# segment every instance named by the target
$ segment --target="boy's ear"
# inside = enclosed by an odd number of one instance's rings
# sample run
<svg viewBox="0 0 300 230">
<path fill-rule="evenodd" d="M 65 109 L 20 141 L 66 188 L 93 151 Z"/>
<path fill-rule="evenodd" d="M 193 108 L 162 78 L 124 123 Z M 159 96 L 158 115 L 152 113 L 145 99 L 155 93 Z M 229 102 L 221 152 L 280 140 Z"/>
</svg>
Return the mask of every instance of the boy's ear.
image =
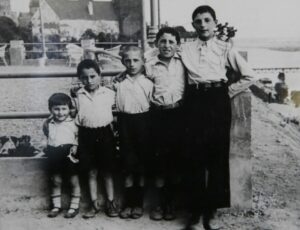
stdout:
<svg viewBox="0 0 300 230">
<path fill-rule="evenodd" d="M 194 22 L 191 22 L 192 27 L 196 30 L 196 28 L 194 24 Z"/>
</svg>

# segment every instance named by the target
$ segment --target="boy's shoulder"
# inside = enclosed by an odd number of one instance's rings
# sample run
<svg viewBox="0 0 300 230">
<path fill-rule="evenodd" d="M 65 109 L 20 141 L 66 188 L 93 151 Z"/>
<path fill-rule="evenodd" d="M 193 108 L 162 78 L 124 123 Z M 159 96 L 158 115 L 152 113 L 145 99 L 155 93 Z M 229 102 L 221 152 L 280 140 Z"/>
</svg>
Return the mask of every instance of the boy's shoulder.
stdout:
<svg viewBox="0 0 300 230">
<path fill-rule="evenodd" d="M 211 44 L 210 45 L 211 49 L 218 52 L 226 52 L 231 49 L 232 49 L 233 45 L 233 43 L 231 42 L 221 40 L 215 37 L 214 37 L 207 42 Z M 191 42 L 188 42 L 184 44 L 182 44 L 179 50 L 179 55 L 180 55 L 184 52 L 194 52 L 199 49 L 200 49 L 201 45 L 201 40 L 197 38 L 197 39 Z"/>
<path fill-rule="evenodd" d="M 145 74 L 141 74 L 143 75 L 139 78 L 142 80 L 139 80 L 145 84 L 149 85 L 153 85 L 153 83 L 148 77 L 146 72 Z"/>
<path fill-rule="evenodd" d="M 228 41 L 224 41 L 219 39 L 215 37 L 212 40 L 212 48 L 216 48 L 220 50 L 221 51 L 226 52 L 233 48 L 233 43 Z"/>
</svg>

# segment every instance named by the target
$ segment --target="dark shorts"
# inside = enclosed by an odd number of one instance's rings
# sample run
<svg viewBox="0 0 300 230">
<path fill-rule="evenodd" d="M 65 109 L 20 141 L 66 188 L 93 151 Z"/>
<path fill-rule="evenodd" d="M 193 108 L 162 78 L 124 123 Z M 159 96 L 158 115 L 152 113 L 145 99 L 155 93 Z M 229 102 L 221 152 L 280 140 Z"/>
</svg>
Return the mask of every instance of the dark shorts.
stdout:
<svg viewBox="0 0 300 230">
<path fill-rule="evenodd" d="M 150 112 L 135 114 L 130 114 L 120 113 L 118 116 L 118 128 L 120 140 L 120 148 L 122 164 L 122 167 L 125 173 L 145 173 L 148 171 L 149 157 L 150 152 L 151 154 L 150 137 Z"/>
<path fill-rule="evenodd" d="M 79 160 L 80 169 L 86 172 L 95 169 L 99 170 L 103 172 L 113 172 L 116 168 L 116 152 L 114 135 L 112 130 L 109 125 L 104 127 L 98 128 L 91 128 L 79 127 L 79 136 L 78 134 L 79 148 L 78 152 L 79 154 Z"/>
<path fill-rule="evenodd" d="M 70 152 L 70 148 L 74 145 L 68 144 L 64 145 L 61 145 L 57 147 L 49 146 L 44 150 L 47 158 L 47 162 L 46 167 L 47 171 L 50 175 L 59 174 L 69 175 L 73 175 L 78 173 L 78 164 L 71 162 L 71 160 L 67 157 Z"/>
<path fill-rule="evenodd" d="M 183 111 L 182 107 L 171 109 L 160 109 L 153 107 L 152 110 L 152 137 L 154 141 L 155 145 L 155 149 L 152 154 L 153 158 L 152 162 L 153 166 L 152 168 L 158 173 L 167 176 L 176 174 L 182 170 L 184 165 L 183 160 L 184 133 Z"/>
</svg>

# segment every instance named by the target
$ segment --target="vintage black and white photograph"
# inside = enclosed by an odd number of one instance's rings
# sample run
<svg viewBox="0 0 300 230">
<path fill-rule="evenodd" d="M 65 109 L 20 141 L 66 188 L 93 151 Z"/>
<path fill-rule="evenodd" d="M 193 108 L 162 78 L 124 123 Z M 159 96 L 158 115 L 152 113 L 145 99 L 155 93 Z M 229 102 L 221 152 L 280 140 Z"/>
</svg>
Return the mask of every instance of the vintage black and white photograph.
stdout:
<svg viewBox="0 0 300 230">
<path fill-rule="evenodd" d="M 54 229 L 117 230 L 293 230 L 300 229 L 300 35 L 299 0 L 46 0 L 0 0 L 0 230 L 50 230 Z"/>
</svg>

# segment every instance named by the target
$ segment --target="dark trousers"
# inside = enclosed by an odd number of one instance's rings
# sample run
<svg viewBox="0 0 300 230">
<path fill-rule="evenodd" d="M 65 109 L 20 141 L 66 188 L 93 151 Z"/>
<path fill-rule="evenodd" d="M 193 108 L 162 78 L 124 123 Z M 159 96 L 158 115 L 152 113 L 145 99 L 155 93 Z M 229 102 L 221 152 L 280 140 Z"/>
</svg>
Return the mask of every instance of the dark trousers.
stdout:
<svg viewBox="0 0 300 230">
<path fill-rule="evenodd" d="M 152 132 L 153 138 L 155 145 L 155 151 L 154 149 L 155 158 L 154 165 L 155 163 L 156 174 L 163 176 L 167 180 L 171 180 L 176 176 L 182 172 L 183 165 L 182 161 L 183 143 L 184 143 L 183 139 L 184 137 L 183 132 L 184 130 L 183 111 L 182 107 L 171 109 L 163 109 L 157 108 L 153 105 L 152 112 Z"/>
<path fill-rule="evenodd" d="M 186 131 L 186 146 L 188 162 L 187 167 L 186 184 L 188 203 L 189 211 L 198 213 L 205 212 L 219 208 L 230 206 L 229 168 L 229 152 L 230 138 L 231 108 L 230 99 L 228 95 L 228 87 L 225 85 L 221 87 L 203 88 L 197 89 L 188 85 L 185 105 L 187 130 Z"/>
</svg>

